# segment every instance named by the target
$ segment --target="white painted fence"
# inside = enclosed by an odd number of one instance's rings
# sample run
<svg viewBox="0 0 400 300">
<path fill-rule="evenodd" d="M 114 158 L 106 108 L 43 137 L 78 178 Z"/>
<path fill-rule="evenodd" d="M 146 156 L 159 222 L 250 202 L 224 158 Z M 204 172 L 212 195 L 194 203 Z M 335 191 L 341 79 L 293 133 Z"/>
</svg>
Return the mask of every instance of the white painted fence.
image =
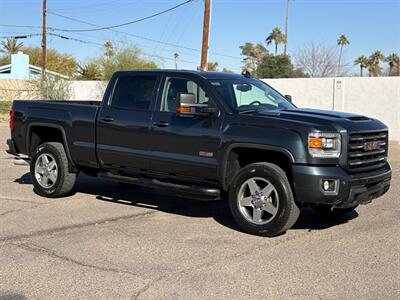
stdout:
<svg viewBox="0 0 400 300">
<path fill-rule="evenodd" d="M 373 78 L 369 77 L 360 78 L 356 77 L 346 77 L 344 78 L 306 78 L 284 79 L 267 79 L 263 80 L 282 93 L 291 95 L 295 104 L 299 107 L 316 108 L 321 109 L 352 112 L 379 119 L 389 126 L 390 132 L 390 139 L 400 141 L 400 77 L 377 77 Z M 80 100 L 101 100 L 106 85 L 106 82 L 90 81 L 76 81 L 72 83 L 73 99 Z"/>
</svg>

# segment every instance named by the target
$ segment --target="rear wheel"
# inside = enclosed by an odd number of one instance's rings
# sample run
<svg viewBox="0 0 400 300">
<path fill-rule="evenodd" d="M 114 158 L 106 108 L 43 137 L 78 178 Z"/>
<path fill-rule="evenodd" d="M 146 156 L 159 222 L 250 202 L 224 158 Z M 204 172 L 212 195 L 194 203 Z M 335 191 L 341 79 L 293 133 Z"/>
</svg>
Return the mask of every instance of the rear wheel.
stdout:
<svg viewBox="0 0 400 300">
<path fill-rule="evenodd" d="M 69 163 L 63 146 L 61 143 L 53 142 L 48 142 L 40 145 L 34 150 L 31 161 L 30 170 L 35 192 L 41 196 L 53 198 L 60 197 L 70 194 L 73 189 L 76 179 L 77 174 L 75 173 L 69 172 Z"/>
<path fill-rule="evenodd" d="M 294 200 L 290 184 L 284 171 L 276 165 L 269 163 L 253 163 L 240 170 L 235 177 L 229 191 L 229 205 L 234 218 L 243 230 L 252 234 L 267 236 L 275 236 L 281 234 L 294 225 L 298 218 L 300 211 Z"/>
</svg>

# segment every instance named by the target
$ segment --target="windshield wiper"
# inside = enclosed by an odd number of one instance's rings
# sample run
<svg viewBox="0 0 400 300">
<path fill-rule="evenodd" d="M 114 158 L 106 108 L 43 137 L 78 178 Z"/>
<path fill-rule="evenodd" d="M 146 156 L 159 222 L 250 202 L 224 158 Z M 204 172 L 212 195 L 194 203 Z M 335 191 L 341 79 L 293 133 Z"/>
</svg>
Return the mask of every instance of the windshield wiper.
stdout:
<svg viewBox="0 0 400 300">
<path fill-rule="evenodd" d="M 241 110 L 237 113 L 240 114 L 245 114 L 255 112 L 259 109 L 250 109 L 248 110 Z"/>
</svg>

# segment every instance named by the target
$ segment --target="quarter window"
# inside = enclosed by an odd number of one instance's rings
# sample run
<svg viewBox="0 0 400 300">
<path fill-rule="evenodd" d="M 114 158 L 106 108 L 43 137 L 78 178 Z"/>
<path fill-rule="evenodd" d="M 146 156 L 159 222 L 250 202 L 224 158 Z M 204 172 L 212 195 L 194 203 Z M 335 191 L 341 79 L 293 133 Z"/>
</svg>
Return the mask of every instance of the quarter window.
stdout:
<svg viewBox="0 0 400 300">
<path fill-rule="evenodd" d="M 117 81 L 112 102 L 112 106 L 120 108 L 129 109 L 135 109 L 148 110 L 152 101 L 155 87 L 156 83 L 156 77 L 152 76 L 145 77 L 127 76 L 121 76 Z"/>
</svg>

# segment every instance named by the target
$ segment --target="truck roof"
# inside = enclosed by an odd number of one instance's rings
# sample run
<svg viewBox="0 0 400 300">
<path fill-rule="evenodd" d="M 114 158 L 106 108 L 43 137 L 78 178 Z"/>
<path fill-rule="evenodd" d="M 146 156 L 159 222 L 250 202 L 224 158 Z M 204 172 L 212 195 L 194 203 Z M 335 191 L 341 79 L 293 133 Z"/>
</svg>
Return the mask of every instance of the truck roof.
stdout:
<svg viewBox="0 0 400 300">
<path fill-rule="evenodd" d="M 134 70 L 120 71 L 116 72 L 119 74 L 128 73 L 141 73 L 145 74 L 166 73 L 176 73 L 177 75 L 182 74 L 188 74 L 200 76 L 206 79 L 239 79 L 244 77 L 243 75 L 235 73 L 218 72 L 214 71 L 205 71 L 187 70 L 165 69 L 157 69 L 153 70 Z"/>
</svg>

